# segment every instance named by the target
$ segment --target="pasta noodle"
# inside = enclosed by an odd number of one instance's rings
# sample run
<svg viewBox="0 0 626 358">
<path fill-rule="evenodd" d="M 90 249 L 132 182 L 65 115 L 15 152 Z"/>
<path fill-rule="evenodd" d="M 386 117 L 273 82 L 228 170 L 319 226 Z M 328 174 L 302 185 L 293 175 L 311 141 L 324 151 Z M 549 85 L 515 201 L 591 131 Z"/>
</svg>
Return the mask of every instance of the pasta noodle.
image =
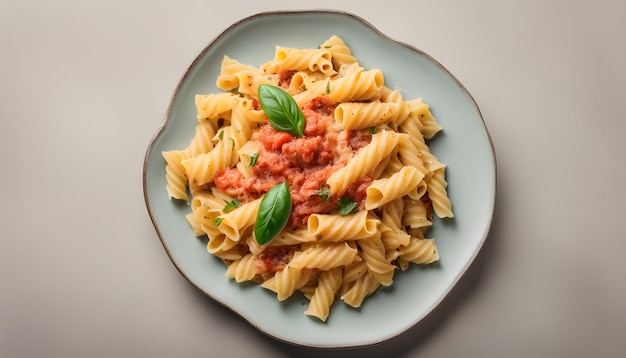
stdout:
<svg viewBox="0 0 626 358">
<path fill-rule="evenodd" d="M 187 157 L 187 153 L 184 151 L 178 150 L 164 151 L 162 154 L 166 162 L 166 179 L 167 183 L 166 188 L 170 198 L 185 200 L 189 199 L 186 189 L 187 185 L 187 179 L 185 169 L 182 163 Z"/>
<path fill-rule="evenodd" d="M 391 131 L 384 130 L 373 135 L 370 143 L 361 150 L 343 167 L 334 172 L 327 180 L 331 193 L 336 193 L 344 191 L 348 186 L 356 181 L 359 177 L 373 172 L 377 165 L 395 149 L 398 143 L 399 134 Z"/>
<path fill-rule="evenodd" d="M 310 300 L 310 304 L 305 312 L 305 314 L 318 317 L 320 320 L 325 321 L 329 315 L 330 307 L 334 301 L 336 292 L 338 291 L 341 286 L 342 280 L 342 269 L 338 267 L 322 272 L 320 275 L 318 284 Z"/>
<path fill-rule="evenodd" d="M 332 53 L 327 49 L 300 49 L 277 46 L 276 48 L 274 61 L 275 66 L 284 68 L 290 70 L 308 70 L 312 72 L 320 72 L 326 76 L 331 76 L 336 73 L 332 63 Z"/>
<path fill-rule="evenodd" d="M 374 101 L 370 102 L 344 102 L 339 104 L 335 110 L 334 115 L 339 128 L 346 129 L 368 129 L 389 122 L 395 114 L 397 107 L 395 103 L 382 103 L 379 101 Z"/>
<path fill-rule="evenodd" d="M 309 234 L 317 237 L 317 241 L 338 241 L 355 240 L 367 238 L 374 236 L 377 232 L 379 220 L 367 217 L 367 211 L 362 211 L 355 214 L 346 216 L 326 214 L 312 214 L 308 219 L 308 228 Z"/>
<path fill-rule="evenodd" d="M 447 192 L 446 167 L 430 150 L 427 142 L 443 130 L 422 98 L 405 100 L 400 90 L 387 87 L 382 70 L 363 68 L 347 44 L 334 34 L 316 48 L 298 48 L 276 45 L 273 59 L 260 66 L 245 64 L 227 56 L 223 57 L 216 85 L 223 92 L 195 95 L 196 119 L 195 134 L 187 146 L 164 151 L 166 190 L 170 199 L 189 202 L 190 212 L 185 215 L 195 236 L 208 238 L 206 250 L 226 265 L 225 276 L 237 282 L 255 282 L 284 302 L 298 292 L 310 301 L 304 313 L 323 322 L 329 318 L 332 305 L 339 300 L 352 307 L 360 307 L 368 296 L 380 288 L 392 285 L 397 272 L 407 270 L 412 264 L 426 265 L 440 260 L 435 238 L 425 238 L 435 215 L 441 218 L 453 218 L 452 204 Z M 282 88 L 300 109 L 304 118 L 303 136 L 274 128 L 263 108 L 258 92 L 261 84 Z M 292 203 L 287 223 L 269 242 L 259 241 L 256 225 L 263 197 L 271 188 L 285 181 Z"/>
</svg>

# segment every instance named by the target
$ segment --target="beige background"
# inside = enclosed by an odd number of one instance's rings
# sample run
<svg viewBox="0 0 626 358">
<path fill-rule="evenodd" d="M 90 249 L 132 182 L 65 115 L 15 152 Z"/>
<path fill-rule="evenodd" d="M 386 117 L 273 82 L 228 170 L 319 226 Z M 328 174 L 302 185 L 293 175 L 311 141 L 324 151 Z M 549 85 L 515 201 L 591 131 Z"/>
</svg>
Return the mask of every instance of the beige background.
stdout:
<svg viewBox="0 0 626 358">
<path fill-rule="evenodd" d="M 174 87 L 192 60 L 218 33 L 240 18 L 265 10 L 324 8 L 345 10 L 360 15 L 393 38 L 421 48 L 446 66 L 472 92 L 482 111 L 496 149 L 498 164 L 498 194 L 492 231 L 478 260 L 439 310 L 415 328 L 395 340 L 369 349 L 324 352 L 331 357 L 421 356 L 428 357 L 622 357 L 626 352 L 626 236 L 623 230 L 626 196 L 626 117 L 626 1 L 612 1 L 330 1 L 229 1 L 227 5 L 205 1 L 33 1 L 0 0 L 0 357 L 245 357 L 318 356 L 320 352 L 287 345 L 262 335 L 237 316 L 196 291 L 172 266 L 156 235 L 144 206 L 141 177 L 145 148 L 162 121 Z"/>
</svg>

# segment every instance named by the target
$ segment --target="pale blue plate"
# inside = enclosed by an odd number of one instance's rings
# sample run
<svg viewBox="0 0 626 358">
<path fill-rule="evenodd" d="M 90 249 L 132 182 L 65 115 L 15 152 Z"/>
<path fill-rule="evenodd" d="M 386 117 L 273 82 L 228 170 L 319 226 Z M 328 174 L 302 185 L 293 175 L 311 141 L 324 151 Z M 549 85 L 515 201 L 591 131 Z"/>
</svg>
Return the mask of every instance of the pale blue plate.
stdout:
<svg viewBox="0 0 626 358">
<path fill-rule="evenodd" d="M 418 49 L 391 40 L 357 15 L 326 10 L 316 11 L 262 13 L 243 19 L 227 29 L 208 45 L 191 65 L 176 89 L 163 124 L 148 147 L 144 167 L 144 194 L 148 211 L 164 247 L 175 266 L 191 283 L 212 298 L 228 307 L 261 331 L 277 339 L 298 345 L 314 347 L 351 347 L 375 344 L 395 337 L 418 323 L 441 303 L 475 258 L 488 234 L 494 209 L 496 182 L 495 155 L 491 141 L 477 105 L 466 89 L 442 65 Z M 326 324 L 304 314 L 306 300 L 301 295 L 280 303 L 274 294 L 256 285 L 241 285 L 225 278 L 225 264 L 206 253 L 206 239 L 196 239 L 184 215 L 190 212 L 188 205 L 169 200 L 165 187 L 165 166 L 161 151 L 185 148 L 195 132 L 196 120 L 194 95 L 218 92 L 215 83 L 223 56 L 227 55 L 243 63 L 259 65 L 273 58 L 275 45 L 305 48 L 316 47 L 334 34 L 342 38 L 365 68 L 378 68 L 383 71 L 387 86 L 400 89 L 406 99 L 422 97 L 445 130 L 430 143 L 433 152 L 447 167 L 448 190 L 456 217 L 448 222 L 436 220 L 428 236 L 436 238 L 441 259 L 439 263 L 426 267 L 414 266 L 406 272 L 397 272 L 393 286 L 383 289 L 368 297 L 360 309 L 353 309 L 337 299 Z"/>
</svg>

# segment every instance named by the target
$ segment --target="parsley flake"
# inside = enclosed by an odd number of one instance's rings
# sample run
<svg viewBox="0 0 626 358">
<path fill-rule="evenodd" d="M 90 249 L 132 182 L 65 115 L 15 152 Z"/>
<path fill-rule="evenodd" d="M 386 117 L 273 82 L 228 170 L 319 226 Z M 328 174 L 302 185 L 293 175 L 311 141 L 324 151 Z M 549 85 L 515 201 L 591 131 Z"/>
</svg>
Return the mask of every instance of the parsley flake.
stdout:
<svg viewBox="0 0 626 358">
<path fill-rule="evenodd" d="M 221 217 L 216 217 L 214 220 L 214 222 L 217 228 L 218 226 L 219 228 L 219 226 L 223 220 L 223 218 Z"/>
<path fill-rule="evenodd" d="M 339 214 L 343 216 L 348 215 L 354 213 L 358 211 L 358 204 L 350 199 L 350 198 L 346 196 L 336 202 L 339 208 Z"/>
<path fill-rule="evenodd" d="M 323 188 L 314 191 L 314 194 L 320 196 L 322 201 L 326 202 L 329 198 L 331 194 L 330 191 L 331 190 L 327 187 L 321 187 Z"/>
<path fill-rule="evenodd" d="M 240 206 L 240 202 L 236 199 L 233 199 L 233 200 L 229 202 L 225 200 L 226 204 L 223 210 L 224 212 L 228 212 L 233 210 L 239 207 Z"/>
<path fill-rule="evenodd" d="M 250 162 L 248 166 L 248 167 L 252 167 L 256 165 L 258 159 L 259 153 L 257 152 L 250 157 Z"/>
</svg>

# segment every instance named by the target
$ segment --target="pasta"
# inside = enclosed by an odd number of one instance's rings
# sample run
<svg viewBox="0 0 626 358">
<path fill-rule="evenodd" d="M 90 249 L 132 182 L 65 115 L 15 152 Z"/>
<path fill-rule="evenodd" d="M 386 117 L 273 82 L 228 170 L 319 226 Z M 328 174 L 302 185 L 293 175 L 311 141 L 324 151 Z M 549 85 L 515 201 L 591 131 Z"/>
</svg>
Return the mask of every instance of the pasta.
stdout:
<svg viewBox="0 0 626 358">
<path fill-rule="evenodd" d="M 166 190 L 170 199 L 189 202 L 190 211 L 186 216 L 195 236 L 208 238 L 207 251 L 226 265 L 225 276 L 237 282 L 255 282 L 282 301 L 300 292 L 310 302 L 304 313 L 321 321 L 327 321 L 335 301 L 342 301 L 350 307 L 360 307 L 368 296 L 380 288 L 392 285 L 396 272 L 407 270 L 412 264 L 427 265 L 440 260 L 435 239 L 424 236 L 433 224 L 433 215 L 443 218 L 453 218 L 452 204 L 447 192 L 446 167 L 430 150 L 428 143 L 442 128 L 422 98 L 404 100 L 401 91 L 387 87 L 382 70 L 363 68 L 348 46 L 340 37 L 333 35 L 316 48 L 275 47 L 274 58 L 259 66 L 245 64 L 225 55 L 215 85 L 224 92 L 195 95 L 197 129 L 187 147 L 164 151 Z M 302 114 L 301 134 L 277 127 L 265 109 L 259 91 L 265 85 L 282 89 Z M 266 193 L 283 182 L 287 184 L 290 203 L 285 226 L 267 241 L 258 239 L 268 228 L 257 229 Z"/>
</svg>

